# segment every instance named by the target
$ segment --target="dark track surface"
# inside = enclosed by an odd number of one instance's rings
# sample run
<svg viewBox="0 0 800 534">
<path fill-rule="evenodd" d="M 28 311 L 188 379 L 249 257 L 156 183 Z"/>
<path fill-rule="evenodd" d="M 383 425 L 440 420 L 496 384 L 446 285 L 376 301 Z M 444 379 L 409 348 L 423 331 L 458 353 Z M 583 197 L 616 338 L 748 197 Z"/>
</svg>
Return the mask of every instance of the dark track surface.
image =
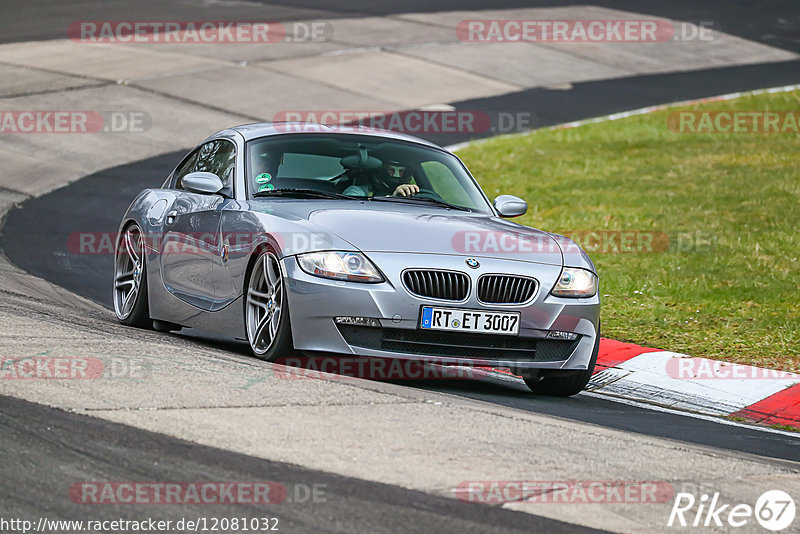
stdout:
<svg viewBox="0 0 800 534">
<path fill-rule="evenodd" d="M 583 395 L 567 398 L 534 397 L 520 385 L 519 389 L 477 382 L 464 383 L 448 382 L 408 384 L 418 387 L 493 403 L 513 408 L 597 425 L 609 428 L 706 446 L 796 462 L 800 460 L 800 435 L 795 437 L 765 432 L 745 427 L 728 425 L 611 401 Z"/>
<path fill-rule="evenodd" d="M 800 60 L 784 62 L 728 67 L 697 71 L 647 75 L 596 81 L 574 84 L 570 90 L 552 90 L 541 88 L 534 88 L 500 96 L 477 99 L 455 103 L 455 107 L 460 110 L 483 110 L 492 118 L 500 112 L 530 112 L 535 119 L 535 127 L 552 125 L 646 107 L 731 93 L 800 83 Z M 463 141 L 465 136 L 443 136 L 427 135 L 432 141 L 444 145 Z M 490 133 L 474 137 L 489 137 Z"/>
<path fill-rule="evenodd" d="M 171 167 L 184 153 L 174 153 L 97 173 L 67 187 L 25 203 L 9 215 L 0 237 L 0 246 L 13 262 L 30 272 L 59 284 L 68 289 L 110 307 L 113 259 L 111 253 L 94 254 L 74 254 L 67 249 L 67 239 L 72 234 L 83 232 L 116 232 L 119 219 L 134 195 L 144 187 L 157 186 Z M 611 428 L 786 460 L 798 460 L 799 437 L 792 437 L 735 426 L 725 425 L 584 396 L 565 399 L 534 397 L 524 390 L 471 381 L 425 381 L 406 384 L 415 387 L 449 393 L 523 410 L 575 420 Z M 198 338 L 199 343 L 210 343 L 247 354 L 248 346 L 228 344 Z M 96 210 L 95 206 L 104 206 L 104 210 Z"/>
<path fill-rule="evenodd" d="M 400 0 L 393 2 L 377 2 L 373 0 L 356 0 L 345 2 L 337 0 L 252 0 L 248 2 L 225 2 L 207 3 L 202 0 L 189 0 L 178 2 L 164 2 L 160 0 L 136 0 L 134 10 L 129 0 L 109 0 L 69 3 L 62 0 L 4 0 L 0 9 L 0 43 L 33 40 L 65 38 L 69 24 L 83 20 L 296 20 L 306 18 L 331 18 L 392 15 L 401 13 L 559 6 L 581 5 L 573 0 L 443 0 Z M 673 0 L 668 2 L 632 0 L 594 0 L 591 5 L 692 22 L 712 22 L 715 28 L 728 33 L 781 48 L 800 52 L 800 19 L 797 2 L 792 0 L 764 2 L 760 0 L 733 1 L 729 0 Z"/>
<path fill-rule="evenodd" d="M 82 415 L 77 415 L 0 395 L 0 448 L 6 456 L 0 467 L 0 507 L 3 519 L 18 518 L 37 522 L 39 518 L 87 520 L 142 520 L 148 518 L 177 521 L 182 518 L 278 518 L 278 531 L 286 533 L 364 532 L 383 533 L 420 532 L 541 532 L 566 533 L 599 531 L 533 515 L 382 484 L 329 474 L 204 446 Z M 77 482 L 277 482 L 287 488 L 287 502 L 266 505 L 232 504 L 186 504 L 164 505 L 138 504 L 91 505 L 72 502 L 68 489 Z M 305 490 L 314 486 L 325 501 L 308 502 Z"/>
<path fill-rule="evenodd" d="M 318 472 L 205 447 L 103 421 L 54 410 L 0 396 L 0 448 L 7 456 L 0 469 L 2 516 L 38 518 L 46 508 L 51 518 L 162 518 L 269 515 L 281 517 L 281 532 L 298 532 L 507 531 L 578 532 L 580 528 L 532 516 Z M 110 299 L 112 256 L 69 253 L 66 238 L 74 232 L 115 232 L 120 217 L 135 194 L 144 187 L 156 187 L 183 154 L 176 153 L 105 171 L 37 199 L 30 200 L 9 214 L 0 237 L 0 249 L 19 267 L 108 306 Z M 499 0 L 415 0 L 400 2 L 305 0 L 261 2 L 264 6 L 220 2 L 201 9 L 202 0 L 167 2 L 156 0 L 114 0 L 69 3 L 58 0 L 4 0 L 0 9 L 0 42 L 64 38 L 69 24 L 81 20 L 288 20 L 379 15 L 406 12 L 572 5 L 580 2 Z M 534 113 L 539 126 L 586 118 L 640 107 L 731 92 L 800 82 L 800 61 L 685 73 L 645 76 L 579 84 L 569 91 L 534 90 L 453 104 L 459 109 Z M 543 399 L 515 389 L 476 382 L 420 382 L 407 384 L 529 411 L 664 438 L 780 459 L 797 460 L 800 439 L 674 415 L 583 396 L 566 399 Z M 273 480 L 285 483 L 327 483 L 328 503 L 310 505 L 284 504 L 266 510 L 243 507 L 90 507 L 73 504 L 67 497 L 67 487 L 81 480 L 167 480 Z M 795 1 L 762 2 L 757 0 L 734 2 L 728 0 L 656 2 L 597 0 L 591 4 L 684 20 L 713 21 L 718 30 L 800 53 L 800 5 Z M 441 144 L 460 142 L 464 137 L 431 138 Z M 198 343 L 220 343 L 199 338 Z"/>
<path fill-rule="evenodd" d="M 100 172 L 59 190 L 27 202 L 9 214 L 0 236 L 0 247 L 13 262 L 27 271 L 109 307 L 113 259 L 108 250 L 100 254 L 79 254 L 67 249 L 67 238 L 83 232 L 116 232 L 120 217 L 133 197 L 143 188 L 158 186 L 185 153 L 178 152 Z M 541 124 L 554 124 L 669 101 L 708 96 L 725 92 L 751 89 L 763 85 L 779 85 L 800 82 L 800 62 L 785 63 L 633 78 L 578 84 L 570 91 L 548 91 L 536 89 L 500 97 L 457 103 L 456 108 L 496 110 L 531 109 L 541 120 Z M 542 399 L 501 387 L 478 383 L 425 383 L 413 385 L 536 412 L 624 430 L 776 458 L 797 460 L 798 439 L 734 426 L 719 425 L 706 421 L 584 397 L 569 399 Z M 465 138 L 451 136 L 440 143 L 461 142 Z"/>
</svg>

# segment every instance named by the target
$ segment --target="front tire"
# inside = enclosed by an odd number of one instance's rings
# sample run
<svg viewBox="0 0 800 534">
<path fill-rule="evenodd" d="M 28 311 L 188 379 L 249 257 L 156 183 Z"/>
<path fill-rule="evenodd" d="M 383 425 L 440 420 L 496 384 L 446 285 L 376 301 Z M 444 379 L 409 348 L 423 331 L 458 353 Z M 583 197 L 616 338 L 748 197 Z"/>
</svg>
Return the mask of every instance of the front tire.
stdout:
<svg viewBox="0 0 800 534">
<path fill-rule="evenodd" d="M 563 397 L 575 395 L 583 390 L 590 380 L 594 370 L 598 356 L 599 350 L 600 333 L 598 328 L 596 339 L 591 358 L 587 369 L 583 371 L 567 371 L 568 374 L 561 376 L 550 376 L 544 375 L 540 378 L 523 378 L 526 384 L 534 394 L 550 396 L 561 396 Z"/>
<path fill-rule="evenodd" d="M 152 328 L 152 322 L 149 315 L 145 250 L 145 242 L 140 228 L 136 223 L 132 223 L 123 231 L 118 241 L 115 256 L 114 279 L 114 291 L 113 296 L 115 313 L 119 322 L 125 325 L 148 329 Z"/>
<path fill-rule="evenodd" d="M 263 250 L 259 254 L 248 274 L 245 298 L 245 324 L 248 340 L 254 356 L 267 361 L 274 361 L 280 357 L 288 357 L 294 353 L 285 287 L 278 259 L 270 250 Z"/>
</svg>

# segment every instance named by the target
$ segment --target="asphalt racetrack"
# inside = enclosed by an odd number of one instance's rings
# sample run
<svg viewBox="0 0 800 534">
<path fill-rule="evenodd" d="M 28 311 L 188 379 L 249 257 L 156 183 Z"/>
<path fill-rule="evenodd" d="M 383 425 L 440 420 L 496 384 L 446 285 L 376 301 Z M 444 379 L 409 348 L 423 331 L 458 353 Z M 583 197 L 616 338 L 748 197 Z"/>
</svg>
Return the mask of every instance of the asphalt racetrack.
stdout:
<svg viewBox="0 0 800 534">
<path fill-rule="evenodd" d="M 326 499 L 260 508 L 224 504 L 213 507 L 161 506 L 155 511 L 146 505 L 93 507 L 90 514 L 96 519 L 141 518 L 149 515 L 171 520 L 206 516 L 275 517 L 283 532 L 596 532 L 573 522 L 569 513 L 525 513 L 499 506 L 465 503 L 445 495 L 447 488 L 437 487 L 437 495 L 336 473 L 325 466 L 306 467 L 197 443 L 101 418 L 72 413 L 0 393 L 0 450 L 4 451 L 0 477 L 0 517 L 38 517 L 48 510 L 52 517 L 81 519 L 87 515 L 87 507 L 65 498 L 75 480 L 272 480 L 284 485 L 290 492 L 319 484 L 325 487 Z M 0 253 L 22 270 L 111 310 L 113 252 L 98 241 L 90 253 L 76 253 L 81 234 L 114 234 L 131 199 L 143 188 L 158 187 L 190 146 L 103 170 L 38 196 L 33 195 L 11 208 L 0 225 Z M 759 463 L 776 470 L 796 470 L 800 440 L 789 433 L 715 420 L 585 393 L 569 398 L 534 397 L 524 386 L 485 380 L 405 381 L 390 384 L 413 395 L 429 393 L 480 409 L 500 410 L 508 419 L 536 415 L 580 425 L 588 433 L 608 429 L 629 433 L 636 439 L 665 440 L 676 448 L 691 447 L 701 456 Z M 649 106 L 800 82 L 800 59 L 648 74 L 569 83 L 567 87 L 531 87 L 505 93 L 446 102 L 456 110 L 482 110 L 488 113 L 529 113 L 541 127 Z M 275 21 L 397 16 L 401 14 L 486 9 L 487 1 L 421 0 L 398 2 L 312 0 L 285 2 L 188 0 L 180 2 L 141 0 L 132 15 L 130 2 L 118 0 L 78 4 L 51 0 L 6 0 L 0 8 L 0 44 L 63 39 L 65 27 L 76 20 L 166 19 L 191 21 L 200 15 L 211 20 L 258 20 L 266 10 Z M 715 1 L 699 4 L 691 0 L 646 5 L 632 0 L 600 0 L 592 5 L 690 21 L 714 21 L 715 30 L 782 50 L 800 54 L 800 6 L 797 2 Z M 185 350 L 228 351 L 235 362 L 249 361 L 249 347 L 188 330 L 178 334 L 158 334 L 163 341 Z M 497 0 L 490 9 L 573 6 L 563 1 Z M 443 146 L 500 133 L 490 132 L 421 135 Z M 582 455 L 596 459 L 606 454 L 587 442 Z M 9 292 L 5 299 L 19 299 L 25 309 L 25 295 Z M 98 322 L 114 323 L 113 311 Z M 13 338 L 13 320 L 4 334 Z M 211 131 L 197 132 L 197 142 Z M 573 463 L 579 466 L 585 458 L 575 456 Z M 42 303 L 31 298 L 31 310 Z M 584 477 L 603 477 L 595 471 Z M 340 451 L 343 459 L 352 451 Z"/>
</svg>

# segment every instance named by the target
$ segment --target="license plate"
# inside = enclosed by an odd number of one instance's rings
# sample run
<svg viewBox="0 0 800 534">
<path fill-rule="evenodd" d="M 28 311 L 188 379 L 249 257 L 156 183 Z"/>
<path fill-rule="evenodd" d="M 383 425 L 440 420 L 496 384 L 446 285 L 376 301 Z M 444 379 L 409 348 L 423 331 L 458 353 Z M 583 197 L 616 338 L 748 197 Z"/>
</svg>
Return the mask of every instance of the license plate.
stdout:
<svg viewBox="0 0 800 534">
<path fill-rule="evenodd" d="M 493 312 L 477 310 L 423 306 L 420 321 L 420 328 L 424 329 L 493 334 L 517 335 L 519 331 L 520 312 Z"/>
</svg>

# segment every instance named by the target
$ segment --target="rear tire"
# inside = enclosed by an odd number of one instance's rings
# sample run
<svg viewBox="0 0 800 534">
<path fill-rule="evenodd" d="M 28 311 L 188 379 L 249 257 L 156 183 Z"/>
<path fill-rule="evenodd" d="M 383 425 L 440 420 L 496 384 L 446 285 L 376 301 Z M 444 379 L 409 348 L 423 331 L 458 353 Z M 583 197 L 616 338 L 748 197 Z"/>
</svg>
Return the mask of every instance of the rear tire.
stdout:
<svg viewBox="0 0 800 534">
<path fill-rule="evenodd" d="M 278 259 L 272 251 L 264 248 L 258 255 L 247 277 L 245 286 L 244 311 L 245 330 L 253 354 L 258 358 L 270 361 L 295 355 L 293 345 L 285 286 Z"/>
<path fill-rule="evenodd" d="M 113 299 L 116 316 L 120 323 L 129 326 L 148 329 L 152 329 L 152 322 L 149 315 L 149 303 L 148 303 L 145 242 L 140 228 L 135 222 L 125 228 L 119 237 L 115 253 L 114 286 Z"/>
<path fill-rule="evenodd" d="M 596 363 L 599 351 L 600 332 L 598 327 L 596 339 L 591 358 L 587 369 L 582 371 L 567 371 L 567 375 L 549 377 L 545 374 L 541 375 L 541 378 L 522 378 L 534 394 L 550 396 L 560 396 L 564 397 L 574 395 L 582 391 L 588 383 L 593 373 Z"/>
</svg>

